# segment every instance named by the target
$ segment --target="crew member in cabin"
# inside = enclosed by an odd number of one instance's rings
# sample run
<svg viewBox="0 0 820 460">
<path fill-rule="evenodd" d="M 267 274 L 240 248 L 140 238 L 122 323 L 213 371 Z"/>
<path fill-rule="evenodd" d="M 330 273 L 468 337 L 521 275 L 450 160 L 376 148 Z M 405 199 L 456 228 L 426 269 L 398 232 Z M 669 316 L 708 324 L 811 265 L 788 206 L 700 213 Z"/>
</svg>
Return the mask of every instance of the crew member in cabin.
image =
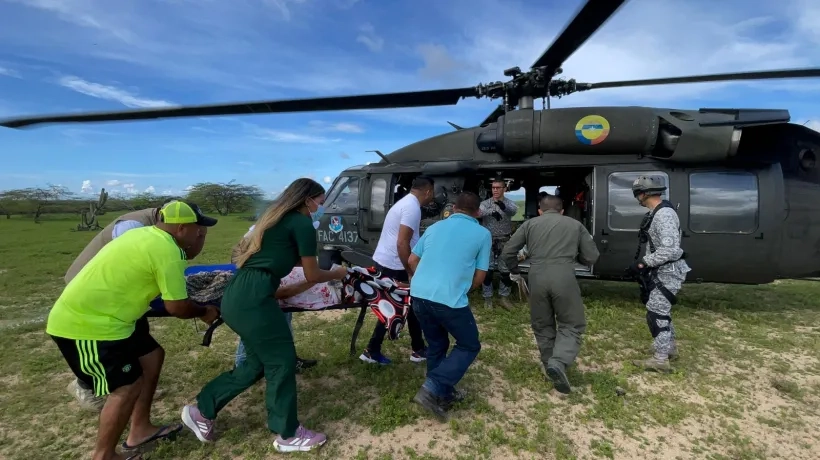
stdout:
<svg viewBox="0 0 820 460">
<path fill-rule="evenodd" d="M 154 225 L 159 221 L 160 207 L 139 210 L 124 214 L 116 218 L 106 226 L 91 240 L 77 257 L 67 271 L 64 278 L 66 286 L 91 259 L 106 245 L 119 236 L 131 229 Z M 68 390 L 82 408 L 97 411 L 101 410 L 106 398 L 96 396 L 92 387 L 86 384 L 81 380 L 76 378 L 68 384 Z M 185 251 L 188 259 L 194 259 L 202 250 L 207 232 L 207 227 L 202 227 L 200 235 L 200 239 L 190 248 Z M 136 324 L 136 328 L 145 333 L 149 333 L 149 323 L 147 317 L 141 317 Z M 167 200 L 164 204 L 175 200 Z"/>
<path fill-rule="evenodd" d="M 400 283 L 409 283 L 413 275 L 413 270 L 409 263 L 412 248 L 420 238 L 421 207 L 430 204 L 434 198 L 434 183 L 431 177 L 420 175 L 413 180 L 410 192 L 391 207 L 386 215 L 380 237 L 373 258 L 381 275 L 389 277 Z M 382 354 L 381 347 L 387 331 L 384 324 L 378 321 L 367 347 L 360 356 L 361 361 L 386 365 L 392 361 Z M 407 324 L 411 339 L 412 352 L 409 359 L 414 362 L 422 362 L 426 360 L 426 348 L 422 332 L 412 308 L 408 311 Z"/>
<path fill-rule="evenodd" d="M 511 218 L 517 213 L 518 208 L 515 202 L 504 196 L 507 186 L 503 180 L 494 180 L 491 184 L 492 196 L 481 203 L 479 216 L 484 226 L 490 231 L 493 241 L 493 248 L 490 266 L 490 270 L 484 280 L 482 293 L 485 300 L 485 307 L 492 308 L 493 304 L 493 269 L 497 270 L 500 275 L 500 281 L 498 291 L 503 307 L 508 308 L 512 306 L 509 299 L 513 282 L 510 280 L 509 271 L 499 257 L 502 248 L 509 239 L 512 232 Z"/>
<path fill-rule="evenodd" d="M 503 248 L 501 259 L 510 269 L 514 280 L 520 277 L 518 265 L 518 253 L 526 244 L 530 257 L 530 266 L 528 277 L 531 324 L 539 349 L 541 360 L 547 375 L 557 391 L 566 394 L 572 392 L 565 370 L 573 363 L 580 350 L 582 337 L 586 328 L 585 312 L 580 290 L 575 273 L 575 263 L 580 262 L 587 265 L 595 264 L 600 254 L 591 235 L 579 221 L 563 215 L 563 202 L 558 196 L 547 196 L 541 200 L 540 207 L 543 212 L 541 216 L 527 220 L 520 226 Z"/>
</svg>

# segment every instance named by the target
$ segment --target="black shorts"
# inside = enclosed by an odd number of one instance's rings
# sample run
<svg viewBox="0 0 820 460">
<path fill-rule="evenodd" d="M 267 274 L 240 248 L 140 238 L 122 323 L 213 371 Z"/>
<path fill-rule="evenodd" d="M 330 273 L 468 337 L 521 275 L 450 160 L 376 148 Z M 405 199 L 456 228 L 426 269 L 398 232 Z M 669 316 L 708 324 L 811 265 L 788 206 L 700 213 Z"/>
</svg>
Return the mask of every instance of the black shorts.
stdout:
<svg viewBox="0 0 820 460">
<path fill-rule="evenodd" d="M 133 384 L 143 374 L 139 359 L 161 347 L 149 333 L 147 321 L 143 318 L 137 322 L 134 333 L 129 338 L 113 341 L 77 340 L 52 336 L 68 365 L 79 380 L 94 391 L 96 396 L 104 396 L 121 387 Z"/>
</svg>

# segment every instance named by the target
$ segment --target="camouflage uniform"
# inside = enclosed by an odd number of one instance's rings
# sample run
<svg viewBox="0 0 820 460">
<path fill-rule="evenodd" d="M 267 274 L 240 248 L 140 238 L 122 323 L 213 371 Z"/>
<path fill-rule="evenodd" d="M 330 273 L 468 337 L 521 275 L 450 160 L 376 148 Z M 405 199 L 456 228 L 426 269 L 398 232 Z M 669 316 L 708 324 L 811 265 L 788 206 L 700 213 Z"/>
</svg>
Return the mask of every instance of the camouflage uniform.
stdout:
<svg viewBox="0 0 820 460">
<path fill-rule="evenodd" d="M 488 305 L 493 295 L 493 270 L 497 270 L 501 275 L 501 281 L 498 291 L 502 299 L 507 300 L 511 292 L 512 282 L 509 277 L 509 271 L 499 257 L 504 244 L 509 240 L 512 232 L 511 218 L 517 213 L 518 208 L 514 201 L 504 197 L 500 200 L 504 203 L 504 209 L 499 208 L 492 197 L 481 202 L 479 212 L 482 224 L 490 231 L 493 240 L 490 264 L 490 270 L 485 278 L 483 285 L 483 296 Z"/>
<path fill-rule="evenodd" d="M 683 284 L 688 273 L 691 269 L 684 259 L 685 255 L 681 247 L 681 230 L 678 216 L 672 204 L 664 200 L 646 214 L 641 231 L 641 241 L 638 251 L 639 257 L 641 247 L 645 243 L 646 247 L 643 257 L 637 261 L 645 266 L 644 278 L 650 282 L 648 292 L 642 292 L 642 299 L 645 303 L 647 311 L 647 323 L 653 338 L 654 357 L 646 361 L 635 361 L 637 366 L 659 370 L 668 370 L 668 358 L 677 356 L 677 349 L 675 341 L 675 330 L 672 323 L 671 312 L 672 306 L 677 300 L 676 296 Z M 666 189 L 642 176 L 634 182 L 633 192 L 638 194 L 643 193 L 647 195 L 659 195 Z M 655 185 L 654 189 L 647 190 L 648 185 Z"/>
</svg>

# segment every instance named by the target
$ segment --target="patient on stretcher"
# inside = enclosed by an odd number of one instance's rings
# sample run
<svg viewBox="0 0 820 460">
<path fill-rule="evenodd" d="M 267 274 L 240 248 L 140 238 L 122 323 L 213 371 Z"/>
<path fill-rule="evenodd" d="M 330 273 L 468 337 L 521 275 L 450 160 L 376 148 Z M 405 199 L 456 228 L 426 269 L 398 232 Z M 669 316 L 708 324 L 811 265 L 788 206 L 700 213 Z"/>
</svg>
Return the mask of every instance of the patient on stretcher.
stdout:
<svg viewBox="0 0 820 460">
<path fill-rule="evenodd" d="M 302 266 L 296 266 L 288 275 L 281 279 L 279 289 L 283 291 L 288 291 L 290 287 L 298 293 L 288 297 L 279 298 L 280 307 L 284 308 L 288 307 L 297 308 L 305 310 L 322 310 L 334 305 L 339 305 L 343 303 L 343 299 L 341 286 L 329 282 L 321 283 L 311 283 L 307 282 Z"/>
</svg>

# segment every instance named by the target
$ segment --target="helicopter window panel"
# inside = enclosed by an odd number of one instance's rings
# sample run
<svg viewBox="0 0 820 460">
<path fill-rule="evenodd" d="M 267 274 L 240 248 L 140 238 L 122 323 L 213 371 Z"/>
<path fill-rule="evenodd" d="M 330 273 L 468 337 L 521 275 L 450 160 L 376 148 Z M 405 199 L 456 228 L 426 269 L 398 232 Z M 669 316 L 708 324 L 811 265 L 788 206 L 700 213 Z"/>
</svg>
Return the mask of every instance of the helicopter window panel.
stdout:
<svg viewBox="0 0 820 460">
<path fill-rule="evenodd" d="M 704 173 L 693 173 L 689 175 L 690 195 L 689 224 L 691 231 L 698 233 L 724 233 L 747 234 L 754 232 L 758 228 L 759 212 L 759 194 L 757 176 L 751 173 L 741 172 L 708 172 Z"/>
<path fill-rule="evenodd" d="M 641 171 L 639 172 L 618 172 L 610 174 L 608 178 L 608 201 L 607 226 L 614 231 L 637 231 L 647 210 L 639 204 L 632 192 L 632 184 L 639 176 L 646 175 L 658 178 L 665 186 L 669 186 L 668 175 L 661 171 Z M 668 199 L 668 189 L 662 194 L 663 199 Z"/>
<path fill-rule="evenodd" d="M 370 209 L 370 220 L 372 225 L 382 225 L 384 221 L 386 213 L 385 209 L 386 205 L 387 190 L 388 188 L 386 179 L 378 178 L 372 182 L 371 188 Z"/>
<path fill-rule="evenodd" d="M 325 205 L 328 211 L 335 213 L 347 213 L 354 214 L 358 212 L 359 177 L 341 177 L 334 185 L 328 193 Z"/>
</svg>

